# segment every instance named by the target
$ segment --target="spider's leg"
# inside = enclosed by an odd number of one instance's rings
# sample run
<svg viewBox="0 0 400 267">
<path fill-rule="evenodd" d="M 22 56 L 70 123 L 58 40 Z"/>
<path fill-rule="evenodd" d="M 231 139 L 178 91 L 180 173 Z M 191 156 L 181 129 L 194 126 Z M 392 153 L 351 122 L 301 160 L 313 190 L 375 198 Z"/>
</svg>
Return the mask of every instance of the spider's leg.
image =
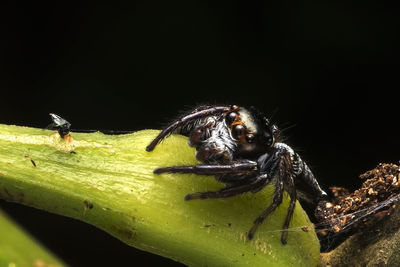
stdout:
<svg viewBox="0 0 400 267">
<path fill-rule="evenodd" d="M 262 213 L 254 222 L 254 223 L 248 234 L 248 239 L 250 240 L 253 238 L 254 234 L 258 227 L 271 212 L 272 212 L 281 204 L 283 195 L 283 181 L 279 180 L 275 185 L 275 189 L 272 202 Z"/>
<path fill-rule="evenodd" d="M 259 187 L 264 187 L 268 182 L 267 180 L 266 182 L 267 176 L 265 175 L 258 177 L 251 182 L 247 184 L 239 185 L 240 186 L 235 185 L 224 188 L 218 191 L 212 191 L 189 194 L 185 196 L 185 200 L 203 199 L 214 198 L 225 198 L 230 197 L 247 192 Z"/>
<path fill-rule="evenodd" d="M 289 225 L 293 215 L 297 198 L 296 190 L 292 176 L 288 175 L 285 182 L 286 187 L 285 187 L 289 195 L 290 199 L 290 201 L 285 221 L 283 227 L 283 231 L 281 236 L 281 240 L 282 244 L 286 244 L 287 242 L 288 233 L 287 229 L 289 228 Z"/>
<path fill-rule="evenodd" d="M 226 106 L 218 106 L 214 107 L 211 107 L 197 111 L 193 112 L 192 113 L 185 116 L 174 122 L 165 129 L 146 147 L 146 151 L 152 151 L 161 140 L 171 133 L 177 128 L 182 125 L 190 121 L 192 121 L 200 118 L 209 116 L 217 114 L 221 114 L 230 110 L 230 108 Z"/>
<path fill-rule="evenodd" d="M 203 175 L 229 174 L 232 173 L 248 173 L 257 170 L 257 163 L 252 161 L 245 161 L 247 162 L 233 163 L 229 165 L 205 165 L 183 166 L 174 166 L 154 169 L 154 174 L 169 173 L 189 173 Z"/>
</svg>

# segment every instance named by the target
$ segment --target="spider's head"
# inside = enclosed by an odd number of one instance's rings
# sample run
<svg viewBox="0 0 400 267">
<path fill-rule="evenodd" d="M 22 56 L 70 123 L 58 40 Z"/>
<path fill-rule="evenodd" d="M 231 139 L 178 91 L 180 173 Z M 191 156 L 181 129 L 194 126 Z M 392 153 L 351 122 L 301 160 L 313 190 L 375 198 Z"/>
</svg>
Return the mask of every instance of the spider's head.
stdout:
<svg viewBox="0 0 400 267">
<path fill-rule="evenodd" d="M 236 156 L 240 158 L 255 159 L 267 152 L 267 151 L 275 142 L 279 134 L 278 128 L 274 125 L 270 124 L 269 120 L 253 107 L 247 108 L 232 106 L 226 116 L 225 121 L 230 130 L 231 136 L 236 141 L 238 150 L 237 149 Z"/>
</svg>

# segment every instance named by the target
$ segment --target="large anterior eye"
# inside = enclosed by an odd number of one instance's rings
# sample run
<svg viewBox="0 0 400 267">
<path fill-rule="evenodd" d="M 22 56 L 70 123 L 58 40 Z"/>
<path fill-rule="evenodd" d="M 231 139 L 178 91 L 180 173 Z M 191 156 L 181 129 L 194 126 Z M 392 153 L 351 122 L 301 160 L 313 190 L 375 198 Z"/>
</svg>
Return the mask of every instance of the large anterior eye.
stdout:
<svg viewBox="0 0 400 267">
<path fill-rule="evenodd" d="M 237 140 L 241 139 L 241 138 L 243 135 L 245 131 L 245 129 L 243 125 L 239 124 L 235 125 L 232 129 L 232 134 L 233 138 Z"/>
</svg>

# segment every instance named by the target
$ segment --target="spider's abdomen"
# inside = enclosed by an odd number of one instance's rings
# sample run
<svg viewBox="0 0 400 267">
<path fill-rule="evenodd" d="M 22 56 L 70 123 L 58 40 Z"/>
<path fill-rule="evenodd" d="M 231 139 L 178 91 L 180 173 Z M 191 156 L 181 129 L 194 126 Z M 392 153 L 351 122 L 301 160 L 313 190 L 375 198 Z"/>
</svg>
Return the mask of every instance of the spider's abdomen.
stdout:
<svg viewBox="0 0 400 267">
<path fill-rule="evenodd" d="M 289 171 L 293 177 L 295 185 L 300 194 L 298 195 L 303 199 L 312 202 L 327 196 L 326 192 L 322 190 L 309 167 L 293 149 L 289 146 L 283 143 L 277 143 L 273 146 L 281 155 L 287 153 L 288 157 L 290 160 L 289 166 L 288 166 L 286 171 Z M 274 157 L 278 158 L 281 156 L 276 156 Z"/>
</svg>

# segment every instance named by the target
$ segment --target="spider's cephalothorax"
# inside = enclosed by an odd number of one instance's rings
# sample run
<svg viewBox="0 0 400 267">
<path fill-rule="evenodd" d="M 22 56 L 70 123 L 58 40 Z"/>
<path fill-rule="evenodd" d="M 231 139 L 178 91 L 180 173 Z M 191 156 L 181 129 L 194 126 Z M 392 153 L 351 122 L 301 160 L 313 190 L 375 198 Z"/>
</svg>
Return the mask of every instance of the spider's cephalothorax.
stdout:
<svg viewBox="0 0 400 267">
<path fill-rule="evenodd" d="M 248 238 L 252 239 L 259 224 L 281 204 L 284 190 L 290 195 L 290 202 L 283 228 L 281 239 L 282 243 L 286 244 L 288 234 L 287 230 L 293 214 L 297 197 L 297 191 L 309 200 L 314 201 L 326 197 L 326 193 L 322 190 L 307 165 L 292 148 L 280 141 L 279 131 L 277 127 L 269 122 L 259 111 L 252 107 L 248 109 L 234 105 L 230 106 L 202 106 L 195 109 L 190 113 L 175 121 L 166 128 L 147 146 L 146 151 L 152 151 L 161 140 L 171 133 L 183 134 L 189 137 L 189 145 L 196 147 L 196 157 L 205 164 L 190 166 L 176 166 L 159 168 L 153 171 L 157 174 L 164 173 L 191 173 L 205 175 L 213 175 L 218 181 L 228 184 L 225 188 L 215 191 L 188 194 L 184 200 L 215 198 L 224 198 L 234 196 L 246 192 L 257 192 L 270 183 L 274 184 L 275 188 L 272 204 L 267 207 L 256 219 L 248 234 Z"/>
</svg>

